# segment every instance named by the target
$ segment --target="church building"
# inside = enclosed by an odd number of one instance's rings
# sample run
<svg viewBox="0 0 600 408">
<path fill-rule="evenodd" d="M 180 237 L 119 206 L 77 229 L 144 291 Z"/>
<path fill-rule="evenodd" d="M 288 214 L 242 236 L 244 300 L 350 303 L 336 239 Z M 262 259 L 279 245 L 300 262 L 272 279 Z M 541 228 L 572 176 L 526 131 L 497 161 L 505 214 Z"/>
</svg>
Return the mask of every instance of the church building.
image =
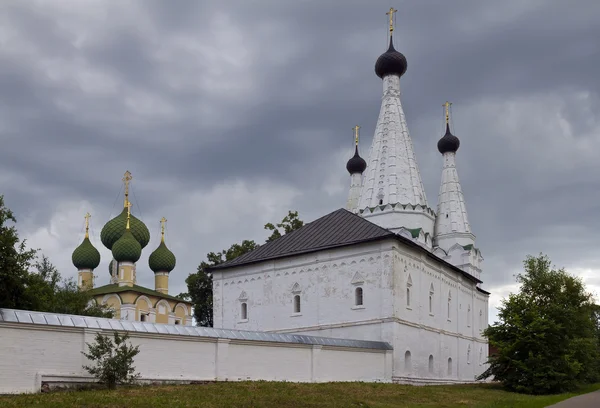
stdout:
<svg viewBox="0 0 600 408">
<path fill-rule="evenodd" d="M 109 306 L 113 310 L 117 319 L 135 321 L 143 321 L 168 324 L 192 325 L 192 303 L 168 294 L 169 275 L 176 266 L 176 256 L 166 247 L 164 234 L 166 219 L 161 219 L 161 243 L 149 256 L 148 265 L 155 278 L 155 289 L 150 289 L 137 285 L 137 263 L 141 257 L 143 248 L 150 242 L 150 232 L 143 222 L 131 214 L 131 203 L 129 199 L 129 184 L 132 179 L 131 174 L 127 171 L 124 176 L 125 194 L 123 209 L 120 214 L 106 223 L 101 232 L 101 240 L 105 247 L 111 251 L 113 258 L 109 264 L 110 284 L 98 287 L 94 286 L 95 277 L 94 271 L 100 263 L 100 253 L 92 244 L 89 237 L 89 212 L 85 217 L 85 236 L 83 241 L 73 252 L 72 261 L 78 272 L 78 287 L 83 290 L 88 290 L 97 304 Z"/>
<path fill-rule="evenodd" d="M 375 62 L 375 73 L 382 80 L 383 96 L 372 143 L 366 161 L 359 154 L 358 144 L 359 128 L 355 127 L 355 153 L 345 166 L 350 175 L 350 188 L 346 206 L 237 258 L 212 268 L 214 327 L 388 342 L 393 348 L 392 378 L 394 382 L 444 383 L 473 381 L 485 368 L 488 346 L 481 332 L 487 327 L 489 292 L 482 289 L 482 255 L 475 243 L 457 170 L 457 153 L 461 141 L 451 132 L 449 103 L 446 103 L 446 131 L 436 144 L 442 160 L 442 174 L 436 211 L 431 207 L 426 197 L 401 101 L 400 81 L 407 69 L 407 59 L 393 47 L 393 9 L 390 8 L 389 47 Z"/>
</svg>

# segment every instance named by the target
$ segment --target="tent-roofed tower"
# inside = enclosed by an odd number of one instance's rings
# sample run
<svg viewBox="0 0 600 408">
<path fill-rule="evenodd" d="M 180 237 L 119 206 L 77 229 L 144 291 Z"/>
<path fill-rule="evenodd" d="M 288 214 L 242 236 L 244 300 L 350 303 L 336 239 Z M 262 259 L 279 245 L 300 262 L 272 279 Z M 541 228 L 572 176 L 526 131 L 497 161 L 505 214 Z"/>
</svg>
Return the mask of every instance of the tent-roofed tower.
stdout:
<svg viewBox="0 0 600 408">
<path fill-rule="evenodd" d="M 480 279 L 480 264 L 483 259 L 479 251 L 475 246 L 475 237 L 472 232 L 467 213 L 465 201 L 456 166 L 456 154 L 460 146 L 460 140 L 450 131 L 450 109 L 451 103 L 447 102 L 444 104 L 445 110 L 446 132 L 438 142 L 437 147 L 443 158 L 443 165 L 434 233 L 434 246 L 443 250 L 449 257 L 448 261 Z"/>
<path fill-rule="evenodd" d="M 407 70 L 407 60 L 403 54 L 395 50 L 393 43 L 393 33 L 394 29 L 393 18 L 395 11 L 392 7 L 388 13 L 390 20 L 390 37 L 388 50 L 377 59 L 374 72 L 383 80 L 383 96 L 379 115 L 367 162 L 367 166 L 361 190 L 358 209 L 362 216 L 370 221 L 394 232 L 398 232 L 403 228 L 411 230 L 420 230 L 425 234 L 427 247 L 431 247 L 431 238 L 434 228 L 435 214 L 428 204 L 415 156 L 414 150 L 400 98 L 400 78 Z"/>
</svg>

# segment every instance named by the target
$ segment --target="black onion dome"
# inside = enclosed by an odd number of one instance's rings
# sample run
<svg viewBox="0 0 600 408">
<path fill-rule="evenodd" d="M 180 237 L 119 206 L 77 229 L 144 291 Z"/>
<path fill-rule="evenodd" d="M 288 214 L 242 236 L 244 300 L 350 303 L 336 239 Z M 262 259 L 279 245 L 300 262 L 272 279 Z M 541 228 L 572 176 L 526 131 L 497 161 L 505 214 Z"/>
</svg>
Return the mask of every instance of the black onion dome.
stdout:
<svg viewBox="0 0 600 408">
<path fill-rule="evenodd" d="M 460 140 L 450 132 L 448 123 L 446 127 L 446 132 L 444 136 L 439 140 L 437 146 L 440 153 L 443 154 L 449 152 L 455 153 L 459 148 L 460 144 Z"/>
<path fill-rule="evenodd" d="M 390 37 L 390 42 L 388 50 L 384 53 L 380 55 L 375 64 L 375 71 L 377 76 L 383 79 L 385 76 L 394 74 L 400 76 L 401 76 L 407 71 L 407 61 L 404 55 L 394 49 L 392 37 Z"/>
<path fill-rule="evenodd" d="M 354 155 L 347 163 L 346 167 L 348 171 L 351 175 L 357 173 L 363 173 L 367 166 L 366 162 L 363 158 L 359 156 L 358 150 L 358 146 L 356 146 Z"/>
</svg>

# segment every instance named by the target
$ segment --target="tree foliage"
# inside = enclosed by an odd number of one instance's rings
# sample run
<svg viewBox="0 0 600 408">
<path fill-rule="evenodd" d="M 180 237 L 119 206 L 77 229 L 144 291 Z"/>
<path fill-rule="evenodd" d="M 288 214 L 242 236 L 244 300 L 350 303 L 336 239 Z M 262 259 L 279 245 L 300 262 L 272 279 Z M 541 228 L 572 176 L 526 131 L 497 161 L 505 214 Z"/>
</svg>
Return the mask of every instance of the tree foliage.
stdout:
<svg viewBox="0 0 600 408">
<path fill-rule="evenodd" d="M 86 343 L 88 347 L 88 352 L 81 352 L 94 364 L 90 366 L 85 365 L 82 367 L 110 389 L 115 389 L 117 384 L 132 384 L 140 375 L 135 372 L 134 361 L 135 356 L 139 353 L 139 346 L 134 346 L 126 342 L 129 338 L 128 334 L 122 335 L 115 331 L 113 339 L 100 333 L 96 333 L 95 344 Z"/>
<path fill-rule="evenodd" d="M 209 271 L 209 269 L 224 262 L 232 260 L 259 247 L 257 243 L 252 240 L 244 240 L 239 244 L 237 243 L 226 249 L 219 252 L 211 252 L 207 254 L 207 260 L 201 262 L 196 272 L 189 275 L 186 281 L 188 288 L 188 292 L 177 296 L 183 299 L 190 301 L 194 304 L 194 317 L 198 326 L 213 327 L 213 308 L 212 275 Z M 282 221 L 276 225 L 269 223 L 265 225 L 265 229 L 273 232 L 265 242 L 269 242 L 282 236 L 281 230 L 284 235 L 301 227 L 305 224 L 299 219 L 297 211 L 289 211 Z"/>
<path fill-rule="evenodd" d="M 271 223 L 267 223 L 264 228 L 272 231 L 271 237 L 267 238 L 266 242 L 270 242 L 280 237 L 285 234 L 300 228 L 304 225 L 303 221 L 299 219 L 298 212 L 290 210 L 280 223 L 276 224 L 276 226 Z M 283 229 L 283 235 L 280 230 L 280 229 Z"/>
<path fill-rule="evenodd" d="M 11 210 L 5 207 L 4 202 L 4 197 L 0 194 L 0 307 L 9 308 L 13 308 L 32 309 L 32 305 L 36 303 L 35 297 L 27 291 L 29 278 L 28 268 L 32 265 L 36 255 L 36 250 L 26 248 L 26 242 L 20 240 L 15 226 L 16 220 Z M 14 225 L 7 225 L 10 223 Z"/>
<path fill-rule="evenodd" d="M 519 293 L 509 295 L 508 299 L 504 299 L 499 310 L 499 321 L 483 331 L 491 346 L 497 349 L 497 353 L 489 358 L 489 368 L 478 378 L 482 379 L 492 376 L 509 390 L 533 394 L 559 393 L 571 390 L 583 383 L 598 381 L 600 377 L 600 344 L 598 316 L 598 307 L 593 304 L 593 300 L 581 280 L 569 274 L 563 269 L 554 270 L 548 257 L 540 254 L 537 258 L 529 256 L 524 262 L 524 273 L 517 275 L 517 282 L 521 284 Z"/>
<path fill-rule="evenodd" d="M 73 279 L 63 279 L 57 269 L 44 254 L 38 255 L 39 250 L 27 249 L 25 240 L 20 240 L 15 226 L 16 220 L 12 212 L 4 206 L 3 196 L 0 196 L 0 307 L 27 310 L 105 317 L 112 317 L 112 313 L 106 306 L 97 306 L 91 302 L 92 298 L 84 291 L 80 291 Z M 8 226 L 9 221 L 14 225 Z"/>
</svg>

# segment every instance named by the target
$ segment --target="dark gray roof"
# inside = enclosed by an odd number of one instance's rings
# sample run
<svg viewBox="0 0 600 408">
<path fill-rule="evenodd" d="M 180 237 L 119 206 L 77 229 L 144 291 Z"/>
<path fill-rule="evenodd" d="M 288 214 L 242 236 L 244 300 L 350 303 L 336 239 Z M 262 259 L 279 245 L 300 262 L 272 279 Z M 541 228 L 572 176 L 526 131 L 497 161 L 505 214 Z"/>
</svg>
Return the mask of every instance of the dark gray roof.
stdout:
<svg viewBox="0 0 600 408">
<path fill-rule="evenodd" d="M 299 229 L 286 234 L 279 238 L 263 245 L 252 251 L 226 262 L 216 266 L 210 269 L 222 269 L 294 255 L 309 253 L 321 250 L 377 240 L 396 236 L 392 232 L 368 221 L 363 218 L 344 209 L 340 209 L 306 224 Z"/>
<path fill-rule="evenodd" d="M 247 340 L 315 345 L 374 349 L 381 350 L 393 350 L 388 342 L 347 339 L 331 338 L 298 334 L 268 333 L 262 332 L 177 325 L 130 321 L 73 315 L 6 309 L 0 309 L 0 323 L 20 323 L 38 325 L 47 325 L 80 328 L 91 328 L 96 329 L 181 336 L 220 338 L 236 340 Z"/>
<path fill-rule="evenodd" d="M 252 251 L 231 260 L 210 268 L 212 270 L 219 270 L 302 254 L 314 252 L 327 249 L 392 238 L 421 251 L 427 256 L 447 266 L 472 281 L 478 283 L 482 281 L 461 269 L 438 257 L 425 248 L 413 241 L 400 235 L 396 234 L 344 209 L 339 209 L 277 239 L 263 245 Z"/>
</svg>

